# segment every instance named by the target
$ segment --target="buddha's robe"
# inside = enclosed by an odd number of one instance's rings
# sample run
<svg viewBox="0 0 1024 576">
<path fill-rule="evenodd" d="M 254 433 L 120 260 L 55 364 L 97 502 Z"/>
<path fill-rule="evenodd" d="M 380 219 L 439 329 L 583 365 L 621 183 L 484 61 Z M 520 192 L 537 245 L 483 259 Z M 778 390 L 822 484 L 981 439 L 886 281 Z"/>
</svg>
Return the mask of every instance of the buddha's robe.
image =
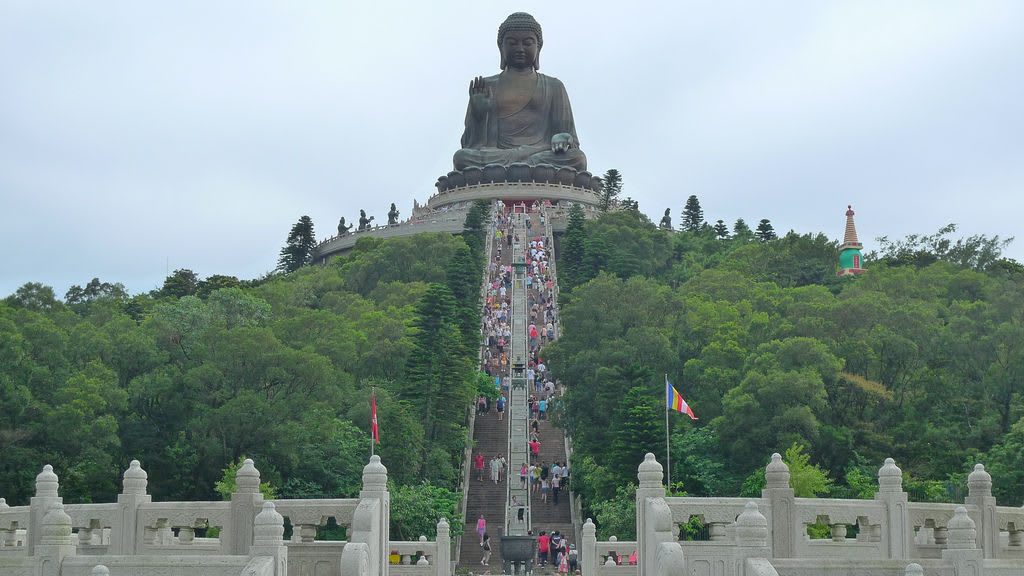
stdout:
<svg viewBox="0 0 1024 576">
<path fill-rule="evenodd" d="M 586 170 L 586 158 L 579 145 L 570 104 L 564 85 L 556 78 L 537 73 L 537 80 L 533 95 L 521 109 L 500 118 L 497 108 L 500 74 L 484 78 L 486 86 L 491 90 L 490 107 L 480 118 L 474 115 L 471 103 L 467 110 L 464 133 L 461 140 L 462 148 L 454 154 L 454 167 L 458 170 L 471 166 L 483 167 L 488 164 L 506 164 L 522 162 L 532 165 L 547 164 L 558 166 L 569 166 L 581 171 Z M 556 153 L 551 150 L 551 138 L 558 133 L 569 133 L 573 138 L 573 147 L 564 152 Z"/>
</svg>

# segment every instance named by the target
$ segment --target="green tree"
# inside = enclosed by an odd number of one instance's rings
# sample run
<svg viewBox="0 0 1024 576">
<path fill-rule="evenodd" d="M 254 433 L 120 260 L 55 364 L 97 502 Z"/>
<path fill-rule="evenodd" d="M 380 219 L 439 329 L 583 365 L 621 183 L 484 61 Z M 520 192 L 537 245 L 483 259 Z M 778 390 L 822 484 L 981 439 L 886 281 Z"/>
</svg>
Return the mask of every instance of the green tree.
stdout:
<svg viewBox="0 0 1024 576">
<path fill-rule="evenodd" d="M 741 217 L 735 221 L 733 228 L 733 238 L 743 241 L 748 241 L 753 238 L 753 233 L 749 227 Z"/>
<path fill-rule="evenodd" d="M 316 242 L 313 223 L 309 216 L 304 215 L 292 227 L 287 237 L 286 244 L 281 250 L 277 270 L 286 273 L 291 273 L 312 262 Z"/>
<path fill-rule="evenodd" d="M 560 289 L 567 292 L 584 281 L 584 260 L 586 256 L 586 248 L 585 216 L 581 206 L 574 203 L 570 210 L 566 230 L 562 244 L 558 262 L 558 270 Z"/>
<path fill-rule="evenodd" d="M 480 279 L 483 272 L 480 265 L 481 259 L 474 258 L 468 246 L 462 245 L 457 247 L 455 253 L 446 267 L 446 284 L 455 300 L 455 322 L 461 331 L 463 343 L 470 349 L 475 350 L 478 343 L 480 327 Z"/>
<path fill-rule="evenodd" d="M 616 206 L 618 202 L 618 198 L 621 193 L 623 185 L 621 173 L 615 169 L 608 169 L 602 178 L 602 187 L 601 196 L 599 202 L 599 209 L 603 212 L 607 212 L 612 208 Z"/>
<path fill-rule="evenodd" d="M 95 301 L 104 300 L 120 304 L 124 303 L 130 298 L 123 284 L 102 282 L 98 278 L 94 278 L 83 287 L 75 285 L 71 286 L 65 295 L 65 303 L 77 311 L 85 313 L 89 304 Z"/>
<path fill-rule="evenodd" d="M 446 518 L 449 523 L 452 537 L 461 536 L 464 527 L 461 521 L 457 521 L 460 497 L 459 493 L 427 483 L 408 485 L 393 485 L 389 487 L 391 503 L 391 524 L 390 529 L 394 540 L 415 540 L 421 536 L 425 536 L 430 539 L 436 538 L 436 526 L 441 518 Z"/>
<path fill-rule="evenodd" d="M 56 297 L 52 287 L 40 283 L 30 282 L 19 287 L 13 295 L 8 296 L 4 301 L 11 306 L 12 306 L 34 311 L 43 311 L 52 310 L 60 307 L 61 303 Z"/>
<path fill-rule="evenodd" d="M 239 288 L 242 284 L 238 277 L 214 274 L 208 277 L 198 283 L 196 295 L 202 298 L 206 298 L 215 291 L 226 288 Z"/>
<path fill-rule="evenodd" d="M 478 262 L 483 262 L 486 253 L 485 249 L 487 238 L 487 220 L 490 214 L 491 209 L 489 201 L 483 200 L 477 200 L 471 207 L 467 213 L 464 225 L 464 231 L 462 235 L 472 254 L 474 259 Z"/>
<path fill-rule="evenodd" d="M 696 195 L 690 195 L 686 202 L 682 212 L 682 228 L 687 231 L 692 232 L 698 232 L 705 224 L 703 212 L 698 199 Z"/>
<path fill-rule="evenodd" d="M 756 238 L 762 242 L 768 242 L 777 238 L 776 234 L 773 227 L 768 219 L 761 219 L 756 230 Z"/>
<path fill-rule="evenodd" d="M 428 472 L 442 474 L 443 480 L 450 480 L 447 476 L 453 466 L 457 466 L 464 438 L 463 422 L 466 408 L 472 402 L 474 390 L 473 372 L 455 321 L 456 304 L 450 290 L 444 284 L 432 284 L 417 306 L 413 335 L 413 347 L 406 364 L 405 380 L 399 385 L 399 399 L 411 403 L 423 424 L 426 438 L 424 461 Z M 435 466 L 444 463 L 448 466 Z"/>
<path fill-rule="evenodd" d="M 189 269 L 177 269 L 165 279 L 163 285 L 158 294 L 159 296 L 170 297 L 181 297 L 194 295 L 198 292 L 199 279 L 197 274 Z"/>
<path fill-rule="evenodd" d="M 725 240 L 729 238 L 729 229 L 722 219 L 716 221 L 714 228 L 716 235 L 719 239 Z"/>
</svg>

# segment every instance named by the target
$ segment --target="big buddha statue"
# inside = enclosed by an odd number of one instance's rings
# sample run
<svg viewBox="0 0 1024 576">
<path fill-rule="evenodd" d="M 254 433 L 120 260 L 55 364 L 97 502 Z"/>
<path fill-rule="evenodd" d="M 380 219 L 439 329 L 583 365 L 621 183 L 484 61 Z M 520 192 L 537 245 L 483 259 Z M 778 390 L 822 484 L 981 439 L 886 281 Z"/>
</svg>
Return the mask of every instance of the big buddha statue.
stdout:
<svg viewBox="0 0 1024 576">
<path fill-rule="evenodd" d="M 580 149 L 568 96 L 562 82 L 556 78 L 539 73 L 539 55 L 544 42 L 541 26 L 530 14 L 519 12 L 511 14 L 500 26 L 497 35 L 501 72 L 497 75 L 475 78 L 469 84 L 469 102 L 460 149 L 454 154 L 454 168 L 458 170 L 495 164 L 507 166 L 514 163 L 571 167 L 581 172 L 586 170 L 586 157 Z"/>
</svg>

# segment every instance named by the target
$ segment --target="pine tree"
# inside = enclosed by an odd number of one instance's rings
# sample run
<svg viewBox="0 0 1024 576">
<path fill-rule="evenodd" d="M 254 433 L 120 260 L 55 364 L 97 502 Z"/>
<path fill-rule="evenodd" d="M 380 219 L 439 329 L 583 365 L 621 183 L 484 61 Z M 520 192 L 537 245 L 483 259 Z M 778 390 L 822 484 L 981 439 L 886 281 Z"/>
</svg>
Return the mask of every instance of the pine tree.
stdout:
<svg viewBox="0 0 1024 576">
<path fill-rule="evenodd" d="M 729 229 L 722 219 L 716 221 L 714 228 L 717 238 L 724 240 L 729 238 Z"/>
<path fill-rule="evenodd" d="M 759 223 L 755 234 L 758 240 L 762 242 L 766 242 L 777 239 L 777 236 L 773 227 L 768 219 L 762 219 Z"/>
<path fill-rule="evenodd" d="M 749 227 L 742 218 L 736 220 L 733 226 L 733 238 L 740 240 L 747 241 L 753 238 L 753 233 Z"/>
<path fill-rule="evenodd" d="M 303 215 L 292 228 L 287 238 L 286 244 L 281 250 L 277 269 L 282 272 L 289 273 L 299 269 L 303 266 L 312 262 L 313 253 L 316 243 L 313 223 L 309 216 Z"/>
<path fill-rule="evenodd" d="M 682 225 L 683 229 L 692 232 L 698 232 L 705 223 L 703 213 L 698 199 L 696 195 L 691 195 L 687 200 L 683 210 L 682 221 Z"/>
<path fill-rule="evenodd" d="M 480 280 L 482 272 L 480 265 L 481 260 L 476 260 L 468 245 L 459 245 L 446 267 L 446 285 L 452 293 L 455 303 L 454 319 L 460 330 L 464 343 L 468 349 L 472 348 L 476 342 L 479 335 L 480 323 Z"/>
<path fill-rule="evenodd" d="M 463 237 L 468 245 L 473 256 L 480 262 L 484 260 L 487 229 L 486 225 L 488 217 L 490 213 L 490 203 L 486 200 L 479 200 L 475 202 L 467 213 L 464 225 Z"/>
<path fill-rule="evenodd" d="M 568 292 L 582 282 L 586 235 L 584 228 L 585 222 L 585 216 L 580 204 L 575 204 L 570 208 L 567 226 L 561 248 L 561 254 L 558 260 L 558 271 L 561 290 Z"/>
<path fill-rule="evenodd" d="M 622 181 L 622 177 L 619 171 L 615 169 L 608 169 L 602 178 L 603 184 L 599 208 L 602 212 L 606 212 L 617 205 L 617 200 L 622 190 L 623 185 Z"/>
<path fill-rule="evenodd" d="M 638 202 L 630 197 L 627 197 L 621 201 L 620 205 L 623 210 L 628 210 L 636 212 L 639 211 L 639 206 Z"/>
<path fill-rule="evenodd" d="M 445 284 L 431 283 L 416 307 L 412 339 L 413 345 L 406 363 L 405 377 L 398 386 L 400 400 L 410 402 L 423 425 L 426 436 L 425 450 L 437 445 L 446 449 L 456 445 L 460 439 L 457 427 L 464 416 L 465 406 L 472 402 L 473 391 L 472 371 L 456 321 L 457 305 L 451 292 Z"/>
</svg>

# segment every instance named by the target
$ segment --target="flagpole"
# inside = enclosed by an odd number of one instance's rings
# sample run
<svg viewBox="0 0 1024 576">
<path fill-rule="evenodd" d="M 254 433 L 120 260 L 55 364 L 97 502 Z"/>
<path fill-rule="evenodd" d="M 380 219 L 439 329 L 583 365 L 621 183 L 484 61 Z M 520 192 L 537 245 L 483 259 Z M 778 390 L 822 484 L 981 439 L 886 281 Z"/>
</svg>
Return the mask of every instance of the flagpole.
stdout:
<svg viewBox="0 0 1024 576">
<path fill-rule="evenodd" d="M 372 458 L 374 454 L 375 448 L 375 440 L 371 427 L 370 442 L 370 457 Z M 375 387 L 371 387 L 371 404 L 375 396 Z M 372 421 L 371 424 L 372 426 Z"/>
<path fill-rule="evenodd" d="M 668 391 L 667 386 L 666 388 L 665 422 L 666 428 L 666 456 L 667 486 L 669 495 L 671 495 L 671 453 L 670 446 L 669 423 Z M 666 386 L 668 384 L 667 374 L 666 372 L 665 377 Z"/>
</svg>

